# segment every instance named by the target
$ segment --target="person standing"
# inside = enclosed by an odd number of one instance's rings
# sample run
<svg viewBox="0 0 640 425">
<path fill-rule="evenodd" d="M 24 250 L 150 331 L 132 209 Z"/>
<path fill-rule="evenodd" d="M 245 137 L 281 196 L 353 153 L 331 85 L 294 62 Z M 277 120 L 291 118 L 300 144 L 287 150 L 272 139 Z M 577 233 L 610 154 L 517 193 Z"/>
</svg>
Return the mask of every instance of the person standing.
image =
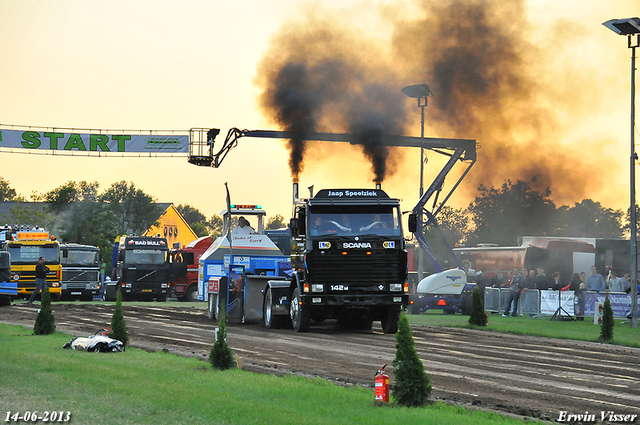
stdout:
<svg viewBox="0 0 640 425">
<path fill-rule="evenodd" d="M 610 273 L 609 280 L 608 289 L 612 292 L 625 292 L 626 287 L 625 286 L 625 280 L 621 278 L 618 278 L 616 272 L 612 270 Z"/>
<path fill-rule="evenodd" d="M 32 305 L 36 297 L 40 292 L 44 291 L 46 284 L 46 278 L 47 274 L 50 270 L 45 264 L 45 257 L 41 256 L 35 268 L 35 280 L 36 288 L 28 301 L 28 305 Z"/>
<path fill-rule="evenodd" d="M 548 290 L 549 288 L 549 282 L 544 270 L 542 267 L 538 267 L 537 270 L 537 275 L 535 279 L 535 283 L 536 289 L 541 290 Z"/>
<path fill-rule="evenodd" d="M 605 290 L 605 284 L 604 279 L 602 275 L 598 273 L 595 264 L 591 268 L 591 276 L 588 277 L 586 283 L 586 287 L 588 291 L 600 292 Z"/>
<path fill-rule="evenodd" d="M 518 302 L 519 301 L 520 293 L 524 286 L 524 276 L 520 272 L 519 268 L 514 268 L 512 272 L 512 278 L 509 285 L 510 290 L 508 299 L 505 311 L 502 317 L 508 317 L 512 302 L 514 306 L 511 316 L 516 318 L 517 314 Z"/>
</svg>

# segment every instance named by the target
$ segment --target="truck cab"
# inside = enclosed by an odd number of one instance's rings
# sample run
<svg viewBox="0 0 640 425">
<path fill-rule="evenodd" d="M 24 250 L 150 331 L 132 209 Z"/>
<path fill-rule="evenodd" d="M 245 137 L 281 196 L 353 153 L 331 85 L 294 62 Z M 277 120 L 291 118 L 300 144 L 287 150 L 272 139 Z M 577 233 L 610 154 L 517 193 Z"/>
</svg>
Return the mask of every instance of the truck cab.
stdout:
<svg viewBox="0 0 640 425">
<path fill-rule="evenodd" d="M 313 198 L 299 200 L 294 203 L 293 217 L 290 223 L 292 237 L 291 250 L 292 276 L 291 287 L 290 316 L 295 330 L 304 331 L 308 329 L 310 320 L 318 321 L 333 318 L 360 329 L 370 329 L 373 321 L 380 319 L 384 332 L 396 333 L 398 317 L 401 307 L 408 304 L 407 265 L 407 252 L 404 247 L 399 200 L 391 198 L 381 189 L 328 189 L 319 191 Z"/>
<path fill-rule="evenodd" d="M 91 301 L 99 292 L 101 283 L 100 278 L 100 249 L 94 246 L 70 243 L 61 245 L 62 282 L 61 280 L 62 299 L 68 300 L 79 299 L 86 301 Z"/>
<path fill-rule="evenodd" d="M 114 249 L 115 259 L 111 279 L 115 283 L 106 285 L 105 290 L 105 300 L 115 300 L 116 295 L 115 291 L 120 291 L 125 299 L 155 299 L 165 302 L 170 290 L 169 286 L 170 264 L 168 260 L 169 249 L 166 238 L 137 236 L 123 236 L 118 239 Z"/>
</svg>

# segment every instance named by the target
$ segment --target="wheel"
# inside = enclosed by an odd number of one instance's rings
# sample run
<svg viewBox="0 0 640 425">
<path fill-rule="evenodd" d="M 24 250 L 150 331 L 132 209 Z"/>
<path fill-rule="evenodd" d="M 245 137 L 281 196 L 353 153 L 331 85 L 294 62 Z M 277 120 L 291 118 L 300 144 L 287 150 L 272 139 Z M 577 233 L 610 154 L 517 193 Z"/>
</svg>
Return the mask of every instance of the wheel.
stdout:
<svg viewBox="0 0 640 425">
<path fill-rule="evenodd" d="M 397 332 L 399 315 L 400 312 L 398 308 L 394 306 L 389 307 L 385 318 L 381 321 L 382 327 L 384 333 L 389 333 L 394 334 Z"/>
<path fill-rule="evenodd" d="M 308 331 L 310 324 L 310 316 L 309 312 L 300 309 L 300 296 L 299 289 L 296 287 L 293 292 L 290 304 L 290 316 L 294 330 L 297 332 L 304 332 Z"/>
<path fill-rule="evenodd" d="M 166 302 L 167 298 L 166 295 L 161 295 L 157 296 L 157 302 Z"/>
<path fill-rule="evenodd" d="M 182 300 L 185 301 L 190 302 L 199 301 L 197 288 L 194 284 L 193 286 L 189 287 L 187 291 Z"/>
<path fill-rule="evenodd" d="M 271 288 L 268 288 L 265 294 L 263 305 L 263 326 L 268 329 L 277 329 L 282 327 L 284 317 L 277 315 L 272 315 L 272 311 L 273 297 L 272 293 Z"/>
<path fill-rule="evenodd" d="M 359 318 L 356 323 L 356 329 L 359 330 L 371 330 L 373 322 L 373 318 L 369 316 L 367 317 Z"/>
<path fill-rule="evenodd" d="M 208 308 L 207 310 L 209 319 L 215 320 L 217 317 L 216 312 L 217 314 L 217 309 L 218 299 L 217 295 L 209 295 L 208 302 Z"/>
</svg>

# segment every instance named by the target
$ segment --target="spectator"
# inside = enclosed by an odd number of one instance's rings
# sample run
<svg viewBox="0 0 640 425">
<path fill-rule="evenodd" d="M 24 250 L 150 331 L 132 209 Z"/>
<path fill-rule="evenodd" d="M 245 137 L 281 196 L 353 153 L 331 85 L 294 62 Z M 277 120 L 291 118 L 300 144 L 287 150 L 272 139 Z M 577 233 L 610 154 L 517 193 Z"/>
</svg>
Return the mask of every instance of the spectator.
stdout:
<svg viewBox="0 0 640 425">
<path fill-rule="evenodd" d="M 604 279 L 602 275 L 597 273 L 596 265 L 592 265 L 591 268 L 591 276 L 588 277 L 586 283 L 586 287 L 588 291 L 600 292 L 605 290 L 605 284 Z"/>
<path fill-rule="evenodd" d="M 478 289 L 482 296 L 484 294 L 485 288 L 488 284 L 489 283 L 489 279 L 486 275 L 486 268 L 484 268 L 477 274 L 476 279 L 476 285 Z"/>
<path fill-rule="evenodd" d="M 517 314 L 518 303 L 521 291 L 524 286 L 524 281 L 525 277 L 521 274 L 519 269 L 517 267 L 512 270 L 512 279 L 507 283 L 502 286 L 508 286 L 510 290 L 508 300 L 504 314 L 501 316 L 508 317 L 512 302 L 514 306 L 511 316 L 516 318 Z"/>
<path fill-rule="evenodd" d="M 537 275 L 535 279 L 535 285 L 536 289 L 541 290 L 548 290 L 549 286 L 548 278 L 546 276 L 543 268 L 538 266 L 537 271 Z"/>
<path fill-rule="evenodd" d="M 625 272 L 623 278 L 625 287 L 624 291 L 627 293 L 631 293 L 630 292 L 631 284 L 630 286 L 631 281 L 630 274 L 629 272 Z"/>
<path fill-rule="evenodd" d="M 608 289 L 612 292 L 625 292 L 625 280 L 622 278 L 618 278 L 616 272 L 612 270 L 610 273 L 609 280 Z"/>
<path fill-rule="evenodd" d="M 561 290 L 564 286 L 560 279 L 560 273 L 555 271 L 552 275 L 552 279 L 550 283 L 550 289 L 557 291 Z"/>
<path fill-rule="evenodd" d="M 533 270 L 529 270 L 528 276 L 525 277 L 524 281 L 524 285 L 523 292 L 527 290 L 528 289 L 535 289 L 535 280 L 536 274 L 535 270 L 531 269 Z"/>
<path fill-rule="evenodd" d="M 47 274 L 50 270 L 45 264 L 45 257 L 41 256 L 38 261 L 35 268 L 35 280 L 36 288 L 30 297 L 27 304 L 31 306 L 36 297 L 40 292 L 43 292 L 47 284 L 46 280 Z"/>
</svg>

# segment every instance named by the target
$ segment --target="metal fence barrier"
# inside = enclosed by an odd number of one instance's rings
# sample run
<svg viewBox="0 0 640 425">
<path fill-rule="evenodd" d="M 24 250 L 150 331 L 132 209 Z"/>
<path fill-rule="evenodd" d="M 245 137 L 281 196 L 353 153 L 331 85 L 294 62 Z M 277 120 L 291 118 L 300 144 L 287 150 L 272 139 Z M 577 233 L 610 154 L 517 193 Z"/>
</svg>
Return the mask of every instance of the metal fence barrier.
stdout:
<svg viewBox="0 0 640 425">
<path fill-rule="evenodd" d="M 518 303 L 517 314 L 541 317 L 542 295 L 541 291 L 536 289 L 528 289 L 521 293 Z M 493 313 L 504 313 L 509 295 L 509 288 L 485 288 L 484 295 L 484 303 L 485 311 Z M 573 310 L 568 312 L 576 316 L 583 309 L 585 317 L 593 316 L 596 302 L 604 302 L 607 294 L 587 291 L 582 294 L 580 298 L 584 304 L 583 308 L 578 307 L 579 298 L 572 296 L 573 300 L 569 301 L 576 306 Z M 610 292 L 608 295 L 611 302 L 615 317 L 621 318 L 630 315 L 631 296 L 627 294 Z M 557 291 L 544 291 L 547 297 L 550 297 L 549 293 L 557 293 Z"/>
</svg>

